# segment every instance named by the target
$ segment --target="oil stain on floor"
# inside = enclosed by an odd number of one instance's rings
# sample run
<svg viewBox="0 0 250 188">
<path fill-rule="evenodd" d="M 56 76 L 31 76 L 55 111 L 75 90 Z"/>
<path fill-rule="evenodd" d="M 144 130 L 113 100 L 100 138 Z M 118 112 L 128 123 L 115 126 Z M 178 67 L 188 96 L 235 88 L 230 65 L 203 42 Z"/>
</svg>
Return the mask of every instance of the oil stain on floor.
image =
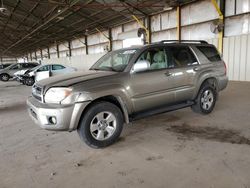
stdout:
<svg viewBox="0 0 250 188">
<path fill-rule="evenodd" d="M 180 136 L 185 139 L 191 139 L 195 137 L 198 138 L 203 139 L 212 140 L 220 142 L 223 142 L 235 144 L 243 144 L 250 145 L 250 139 L 247 138 L 241 135 L 240 132 L 234 130 L 226 129 L 222 129 L 215 127 L 204 127 L 192 126 L 188 124 L 184 123 L 180 126 L 181 125 L 172 125 L 167 128 L 167 132 L 168 131 L 175 133 L 176 133 Z"/>
</svg>

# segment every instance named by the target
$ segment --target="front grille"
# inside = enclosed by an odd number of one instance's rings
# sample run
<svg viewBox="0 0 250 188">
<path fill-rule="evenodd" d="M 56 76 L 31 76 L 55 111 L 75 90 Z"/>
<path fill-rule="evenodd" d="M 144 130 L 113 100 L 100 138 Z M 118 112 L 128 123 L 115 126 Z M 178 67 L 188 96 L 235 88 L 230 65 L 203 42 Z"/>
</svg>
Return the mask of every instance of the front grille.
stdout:
<svg viewBox="0 0 250 188">
<path fill-rule="evenodd" d="M 43 102 L 43 96 L 42 87 L 39 86 L 35 84 L 32 86 L 32 96 L 41 102 Z"/>
</svg>

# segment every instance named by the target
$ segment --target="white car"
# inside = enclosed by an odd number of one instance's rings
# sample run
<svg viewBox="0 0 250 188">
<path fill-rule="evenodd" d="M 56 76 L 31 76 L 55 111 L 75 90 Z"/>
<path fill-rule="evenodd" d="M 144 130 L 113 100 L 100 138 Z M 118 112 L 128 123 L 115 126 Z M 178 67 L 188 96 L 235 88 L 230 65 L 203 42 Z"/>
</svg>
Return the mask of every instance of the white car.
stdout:
<svg viewBox="0 0 250 188">
<path fill-rule="evenodd" d="M 36 82 L 50 77 L 62 74 L 69 73 L 77 71 L 77 70 L 78 69 L 74 68 L 59 64 L 47 64 L 45 65 L 41 65 L 32 69 L 29 71 L 27 71 L 25 75 L 22 75 L 22 79 L 23 79 L 25 84 L 29 86 L 33 85 Z"/>
</svg>

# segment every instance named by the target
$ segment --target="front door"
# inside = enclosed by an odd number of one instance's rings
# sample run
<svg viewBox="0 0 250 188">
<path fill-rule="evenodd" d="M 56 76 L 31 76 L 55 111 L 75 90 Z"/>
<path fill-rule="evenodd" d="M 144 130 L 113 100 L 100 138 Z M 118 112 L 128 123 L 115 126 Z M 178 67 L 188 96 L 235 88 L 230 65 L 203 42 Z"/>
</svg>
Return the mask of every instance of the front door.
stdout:
<svg viewBox="0 0 250 188">
<path fill-rule="evenodd" d="M 63 65 L 61 65 L 55 64 L 57 65 L 52 65 L 51 76 L 54 76 L 59 75 L 65 73 L 66 73 L 65 68 Z"/>
<path fill-rule="evenodd" d="M 166 51 L 164 47 L 159 47 L 153 48 L 147 50 L 142 53 L 136 62 L 142 61 L 148 61 L 150 65 L 147 70 L 140 72 L 131 73 L 131 81 L 130 83 L 131 97 L 134 107 L 135 112 L 143 111 L 148 109 L 152 109 L 159 106 L 169 104 L 174 102 L 175 97 L 174 95 L 173 84 L 170 80 L 167 69 L 169 59 L 167 55 Z"/>
<path fill-rule="evenodd" d="M 52 66 L 49 65 L 45 65 L 41 67 L 36 71 L 35 77 L 35 81 L 39 81 L 46 78 L 49 78 L 51 73 L 50 67 Z"/>
</svg>

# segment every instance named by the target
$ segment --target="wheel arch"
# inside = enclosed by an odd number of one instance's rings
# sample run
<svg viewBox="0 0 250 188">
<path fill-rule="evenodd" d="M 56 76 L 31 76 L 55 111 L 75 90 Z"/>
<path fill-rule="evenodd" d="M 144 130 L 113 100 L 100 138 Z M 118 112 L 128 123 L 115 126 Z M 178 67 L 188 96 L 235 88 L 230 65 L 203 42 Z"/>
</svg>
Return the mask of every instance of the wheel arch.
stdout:
<svg viewBox="0 0 250 188">
<path fill-rule="evenodd" d="M 99 102 L 109 102 L 115 105 L 121 110 L 124 120 L 125 123 L 129 123 L 129 115 L 126 105 L 123 101 L 121 97 L 112 95 L 106 95 L 108 96 L 103 96 L 95 99 L 90 102 L 83 110 L 81 114 L 81 115 L 80 119 L 76 128 L 78 128 L 80 123 L 81 119 L 88 110 L 90 108 L 94 105 Z"/>
<path fill-rule="evenodd" d="M 197 95 L 199 94 L 199 92 L 204 85 L 208 83 L 209 84 L 214 87 L 214 88 L 216 92 L 217 95 L 218 93 L 218 82 L 217 78 L 212 76 L 213 77 L 206 77 L 199 82 L 199 86 L 197 88 L 195 93 L 193 97 L 193 99 L 196 99 Z"/>
</svg>

